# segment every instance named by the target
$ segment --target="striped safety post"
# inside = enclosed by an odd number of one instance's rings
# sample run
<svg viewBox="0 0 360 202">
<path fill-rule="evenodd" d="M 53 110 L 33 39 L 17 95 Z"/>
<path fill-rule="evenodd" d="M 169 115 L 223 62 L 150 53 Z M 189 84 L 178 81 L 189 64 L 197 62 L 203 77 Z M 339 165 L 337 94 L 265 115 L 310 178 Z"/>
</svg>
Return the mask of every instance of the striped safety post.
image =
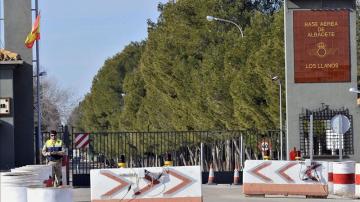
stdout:
<svg viewBox="0 0 360 202">
<path fill-rule="evenodd" d="M 333 188 L 334 194 L 341 196 L 353 197 L 355 193 L 355 162 L 353 161 L 345 161 L 343 162 L 333 162 Z"/>
<path fill-rule="evenodd" d="M 355 196 L 356 198 L 360 198 L 360 163 L 356 163 L 355 176 Z"/>
<path fill-rule="evenodd" d="M 329 194 L 334 194 L 333 187 L 333 162 L 329 162 L 328 165 L 328 190 Z"/>
</svg>

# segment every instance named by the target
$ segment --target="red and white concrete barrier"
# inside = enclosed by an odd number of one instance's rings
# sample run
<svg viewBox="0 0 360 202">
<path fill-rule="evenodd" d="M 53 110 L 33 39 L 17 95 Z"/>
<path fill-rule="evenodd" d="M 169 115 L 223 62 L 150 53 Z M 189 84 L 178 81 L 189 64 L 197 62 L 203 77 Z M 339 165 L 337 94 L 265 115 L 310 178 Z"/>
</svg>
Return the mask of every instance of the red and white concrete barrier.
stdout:
<svg viewBox="0 0 360 202">
<path fill-rule="evenodd" d="M 91 202 L 112 202 L 116 201 L 129 202 L 147 202 L 151 201 L 158 202 L 202 202 L 201 175 L 201 171 L 200 166 L 186 166 L 182 167 L 159 167 L 137 168 L 98 169 L 90 171 L 91 189 Z"/>
<path fill-rule="evenodd" d="M 329 194 L 333 194 L 334 193 L 333 190 L 333 164 L 334 163 L 330 162 L 328 164 L 328 190 Z"/>
<path fill-rule="evenodd" d="M 345 161 L 343 162 L 333 162 L 333 184 L 334 194 L 341 196 L 353 197 L 355 193 L 355 162 L 353 161 Z"/>
<path fill-rule="evenodd" d="M 355 176 L 355 197 L 360 198 L 360 163 L 356 163 Z"/>
<path fill-rule="evenodd" d="M 328 194 L 328 189 L 327 185 L 328 181 L 328 162 L 314 162 L 307 166 L 304 161 L 274 161 L 252 160 L 247 160 L 245 163 L 245 167 L 243 173 L 243 193 L 246 195 L 295 195 L 318 196 L 326 197 Z"/>
</svg>

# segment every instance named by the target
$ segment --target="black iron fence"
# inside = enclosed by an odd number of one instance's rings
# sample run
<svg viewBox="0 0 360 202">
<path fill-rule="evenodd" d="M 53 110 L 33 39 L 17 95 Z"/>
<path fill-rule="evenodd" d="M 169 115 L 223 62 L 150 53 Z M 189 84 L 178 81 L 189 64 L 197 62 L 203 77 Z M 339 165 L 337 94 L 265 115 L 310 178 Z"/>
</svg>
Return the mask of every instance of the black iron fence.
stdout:
<svg viewBox="0 0 360 202">
<path fill-rule="evenodd" d="M 211 164 L 216 171 L 231 171 L 236 167 L 241 168 L 245 159 L 261 159 L 265 151 L 273 159 L 279 159 L 280 155 L 280 132 L 274 130 L 263 132 L 252 130 L 246 130 L 242 131 L 197 131 L 175 132 L 123 132 L 111 133 L 107 132 L 89 133 L 72 133 L 70 151 L 71 164 L 73 174 L 88 174 L 91 169 L 104 168 L 112 168 L 117 167 L 120 160 L 120 156 L 124 155 L 128 167 L 142 167 L 163 166 L 165 158 L 170 155 L 175 166 L 200 165 L 202 166 L 203 171 L 207 171 Z"/>
<path fill-rule="evenodd" d="M 337 158 L 339 154 L 340 142 L 343 149 L 343 154 L 346 156 L 354 154 L 353 141 L 353 118 L 348 109 L 343 108 L 337 109 L 330 109 L 328 105 L 324 105 L 318 109 L 314 110 L 305 109 L 299 118 L 300 122 L 300 145 L 301 153 L 307 158 L 310 154 L 310 138 L 309 134 L 310 126 L 310 115 L 313 115 L 313 153 L 315 157 L 324 158 Z M 340 114 L 346 116 L 350 122 L 350 126 L 349 130 L 345 133 L 342 141 L 339 141 L 340 136 L 333 131 L 331 125 L 331 121 L 333 117 Z"/>
</svg>

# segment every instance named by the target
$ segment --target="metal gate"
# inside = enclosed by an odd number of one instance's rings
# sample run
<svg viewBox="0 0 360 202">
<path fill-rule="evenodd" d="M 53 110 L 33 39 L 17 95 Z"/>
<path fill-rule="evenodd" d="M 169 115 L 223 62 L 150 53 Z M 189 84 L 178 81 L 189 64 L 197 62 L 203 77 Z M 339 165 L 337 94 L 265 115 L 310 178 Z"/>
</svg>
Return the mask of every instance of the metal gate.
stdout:
<svg viewBox="0 0 360 202">
<path fill-rule="evenodd" d="M 73 186 L 90 186 L 90 169 L 113 168 L 117 168 L 119 163 L 121 154 L 125 156 L 127 167 L 142 167 L 163 166 L 165 157 L 170 155 L 175 166 L 201 165 L 203 172 L 206 172 L 212 163 L 215 171 L 232 171 L 236 167 L 241 168 L 245 159 L 262 159 L 263 150 L 267 149 L 272 159 L 279 159 L 280 153 L 280 135 L 279 131 L 271 131 L 261 132 L 253 130 L 247 130 L 245 131 L 208 131 L 164 132 L 100 132 L 94 133 L 72 132 L 70 137 L 71 143 L 69 152 L 70 158 L 70 173 Z M 268 148 L 263 148 L 265 142 Z"/>
<path fill-rule="evenodd" d="M 341 114 L 345 116 L 350 120 L 351 126 L 349 130 L 344 134 L 344 139 L 342 142 L 343 151 L 345 156 L 354 154 L 353 143 L 353 118 L 348 109 L 343 108 L 337 109 L 330 109 L 328 105 L 324 105 L 318 109 L 314 110 L 310 110 L 306 109 L 300 116 L 300 146 L 301 152 L 305 157 L 309 157 L 310 153 L 309 126 L 310 115 L 313 115 L 313 131 L 314 135 L 313 139 L 314 143 L 314 157 L 323 158 L 338 158 L 339 152 L 339 136 L 332 130 L 331 125 L 331 120 L 335 115 Z"/>
</svg>

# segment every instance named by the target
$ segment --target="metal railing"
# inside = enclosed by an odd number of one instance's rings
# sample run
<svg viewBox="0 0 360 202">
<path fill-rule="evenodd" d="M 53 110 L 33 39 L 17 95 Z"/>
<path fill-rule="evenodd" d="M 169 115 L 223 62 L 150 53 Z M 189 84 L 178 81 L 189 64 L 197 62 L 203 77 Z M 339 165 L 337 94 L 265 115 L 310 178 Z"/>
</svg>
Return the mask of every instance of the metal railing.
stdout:
<svg viewBox="0 0 360 202">
<path fill-rule="evenodd" d="M 162 166 L 164 162 L 165 157 L 171 155 L 173 162 L 175 166 L 200 165 L 202 166 L 203 171 L 207 171 L 210 165 L 214 166 L 215 171 L 231 171 L 236 167 L 241 168 L 245 159 L 262 159 L 263 151 L 268 150 L 271 159 L 280 159 L 280 134 L 278 130 L 273 130 L 262 132 L 251 130 L 244 130 L 242 131 L 200 131 L 168 132 L 106 132 L 88 133 L 90 141 L 86 147 L 77 148 L 76 142 L 72 141 L 69 152 L 73 174 L 86 174 L 90 172 L 90 169 L 103 168 L 112 168 L 116 167 L 121 155 L 125 155 L 127 167 L 143 167 Z M 86 133 L 72 133 L 71 140 L 73 140 L 79 135 Z"/>
</svg>

